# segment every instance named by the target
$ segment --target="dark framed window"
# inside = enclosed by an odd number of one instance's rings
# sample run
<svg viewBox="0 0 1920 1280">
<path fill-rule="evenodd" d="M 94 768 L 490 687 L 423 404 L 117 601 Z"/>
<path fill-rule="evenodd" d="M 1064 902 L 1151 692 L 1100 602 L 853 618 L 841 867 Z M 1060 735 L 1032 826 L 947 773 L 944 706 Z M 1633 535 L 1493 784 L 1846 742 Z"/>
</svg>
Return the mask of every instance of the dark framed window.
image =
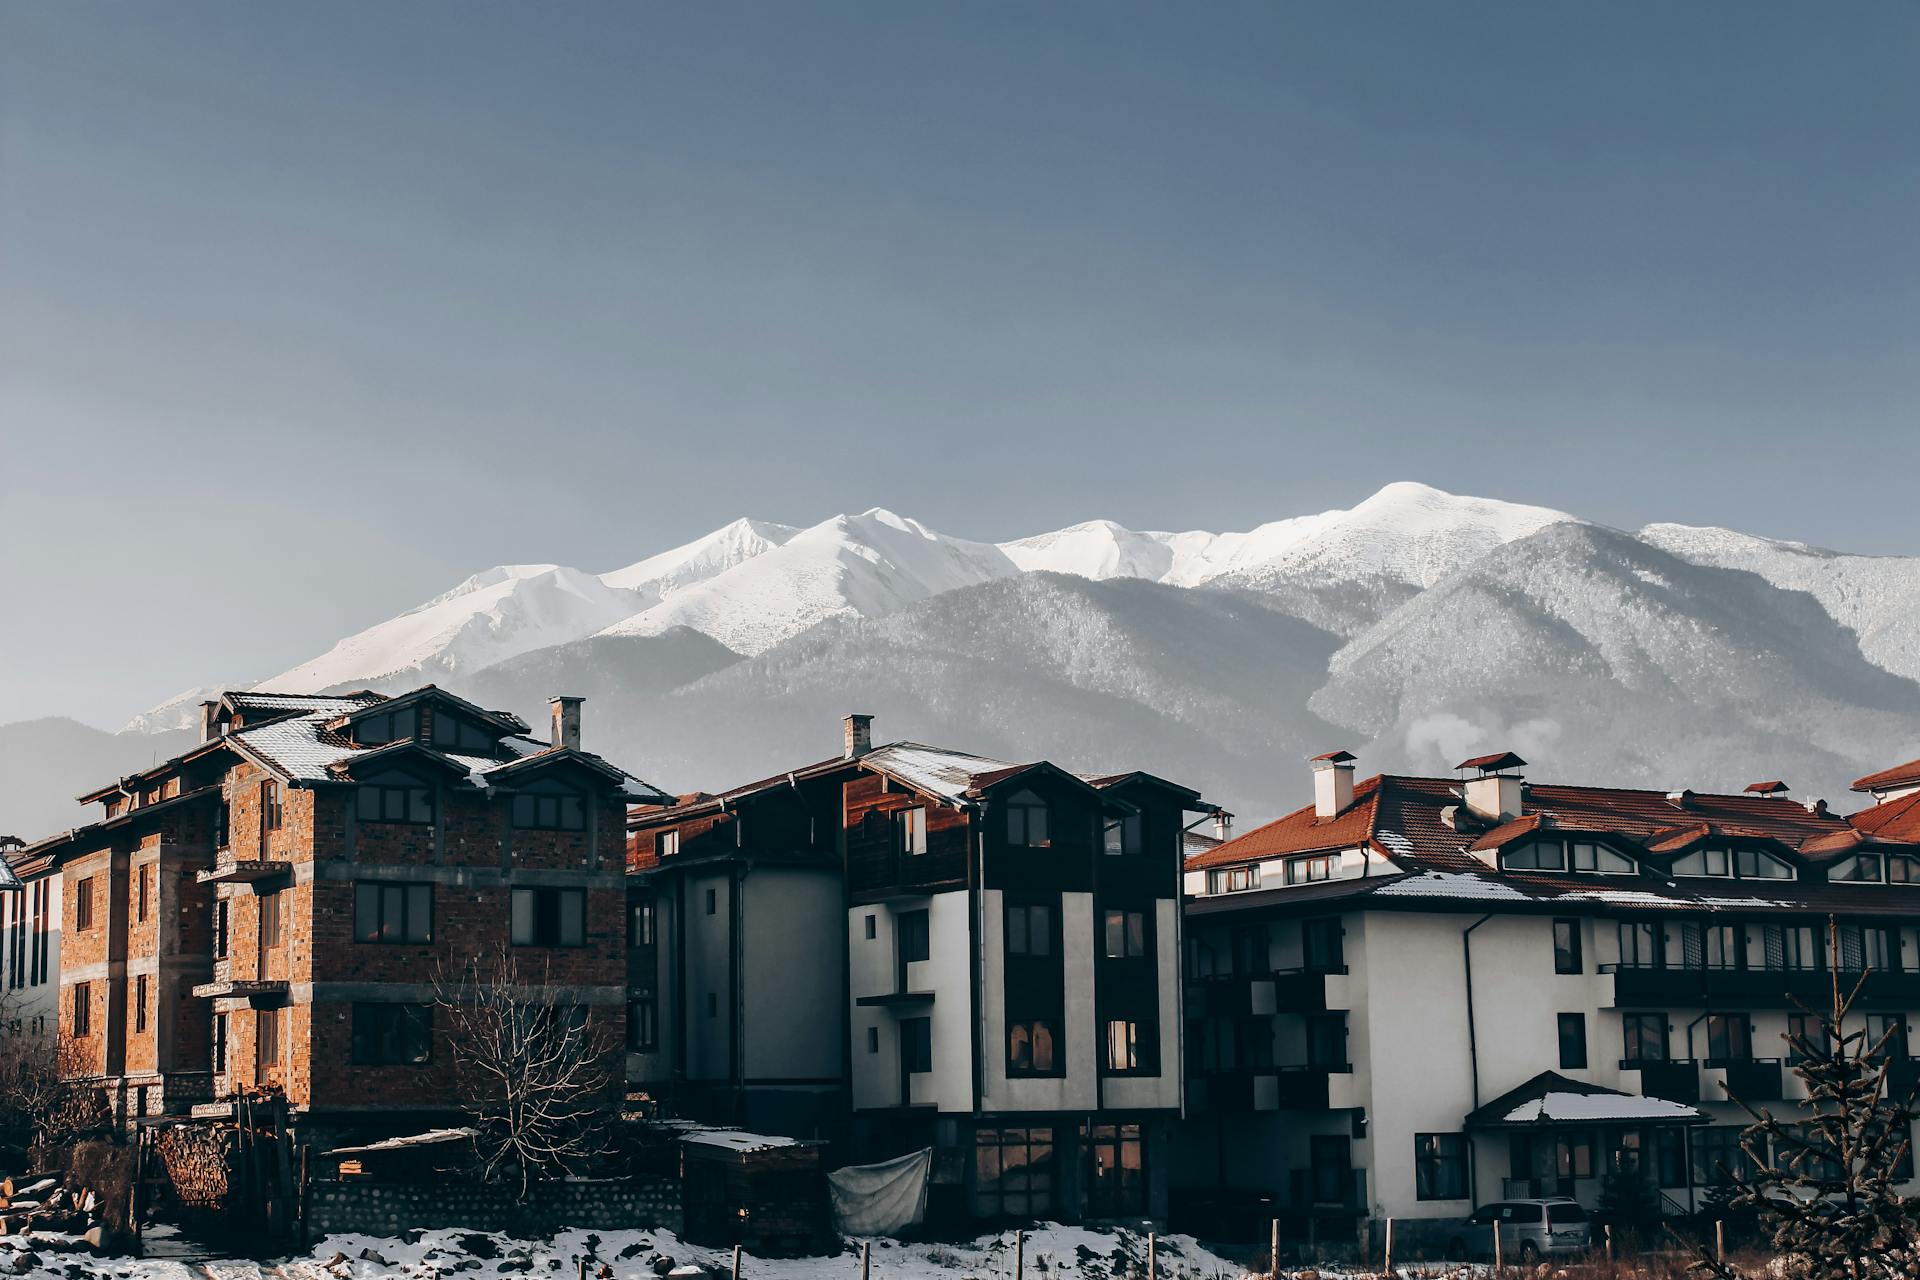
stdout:
<svg viewBox="0 0 1920 1280">
<path fill-rule="evenodd" d="M 400 883 L 357 881 L 354 885 L 354 940 L 361 943 L 390 943 L 425 944 L 433 941 L 433 886 L 428 883 Z"/>
<path fill-rule="evenodd" d="M 628 945 L 633 948 L 646 948 L 655 946 L 656 906 L 653 897 L 641 897 L 630 903 Z"/>
<path fill-rule="evenodd" d="M 680 834 L 678 830 L 669 830 L 656 833 L 654 837 L 654 851 L 656 859 L 664 859 L 678 854 L 680 846 Z"/>
<path fill-rule="evenodd" d="M 871 1054 L 877 1054 L 879 1050 L 879 1032 L 877 1027 L 869 1026 L 866 1030 L 867 1051 Z"/>
<path fill-rule="evenodd" d="M 149 918 L 153 868 L 153 863 L 141 864 L 138 870 L 136 884 L 136 920 L 144 922 Z"/>
<path fill-rule="evenodd" d="M 539 794 L 523 793 L 513 797 L 513 824 L 520 829 L 583 831 L 586 826 L 586 807 L 583 798 L 576 794 Z"/>
<path fill-rule="evenodd" d="M 877 921 L 876 914 L 870 912 L 865 915 L 864 922 L 864 936 L 866 940 L 875 940 L 877 936 Z"/>
<path fill-rule="evenodd" d="M 1694 1128 L 1690 1131 L 1693 1185 L 1700 1186 L 1727 1185 L 1735 1174 L 1750 1168 L 1751 1163 L 1740 1142 L 1745 1127 L 1737 1125 L 1717 1125 Z"/>
<path fill-rule="evenodd" d="M 1055 1211 L 1056 1151 L 1052 1127 L 1020 1128 L 983 1128 L 976 1131 L 973 1206 L 976 1216 L 991 1218 L 1046 1218 Z"/>
<path fill-rule="evenodd" d="M 1585 1014 L 1578 1012 L 1564 1012 L 1556 1015 L 1558 1036 L 1559 1066 L 1563 1069 L 1585 1069 L 1588 1065 L 1588 1057 Z"/>
<path fill-rule="evenodd" d="M 150 977 L 144 974 L 136 975 L 134 993 L 134 1028 L 136 1032 L 144 1032 L 148 1025 L 148 1013 L 150 990 Z"/>
<path fill-rule="evenodd" d="M 1332 879 L 1336 860 L 1330 855 L 1321 854 L 1289 859 L 1286 864 L 1286 879 L 1288 884 L 1316 883 Z"/>
<path fill-rule="evenodd" d="M 1307 970 L 1316 973 L 1334 973 L 1345 972 L 1343 944 L 1344 931 L 1339 918 L 1327 917 L 1304 921 L 1302 927 L 1303 956 Z"/>
<path fill-rule="evenodd" d="M 1064 1054 L 1058 1051 L 1056 1024 L 1050 1019 L 1033 1019 L 1014 1023 L 1009 1027 L 1007 1072 L 1009 1076 L 1046 1076 L 1062 1074 L 1064 1070 Z"/>
<path fill-rule="evenodd" d="M 705 915 L 717 915 L 717 888 L 708 887 L 705 892 Z"/>
<path fill-rule="evenodd" d="M 214 906 L 213 929 L 213 954 L 215 958 L 226 958 L 229 954 L 230 899 L 222 898 L 216 900 Z"/>
<path fill-rule="evenodd" d="M 1044 801 L 1030 791 L 1021 791 L 1012 796 L 1006 803 L 1008 844 L 1015 847 L 1045 847 L 1051 845 L 1048 809 Z"/>
<path fill-rule="evenodd" d="M 1463 1200 L 1467 1196 L 1466 1181 L 1466 1141 L 1463 1133 L 1420 1133 L 1415 1135 L 1416 1182 L 1417 1200 Z"/>
<path fill-rule="evenodd" d="M 355 815 L 360 822 L 428 825 L 434 822 L 434 796 L 432 788 L 421 783 L 362 783 L 356 788 Z"/>
<path fill-rule="evenodd" d="M 443 751 L 487 755 L 493 752 L 496 741 L 495 736 L 466 719 L 435 709 L 432 714 L 432 733 L 434 746 Z"/>
<path fill-rule="evenodd" d="M 1145 1174 L 1143 1133 L 1140 1124 L 1082 1124 L 1082 1144 L 1087 1153 L 1090 1178 L 1087 1190 L 1088 1216 L 1102 1218 L 1144 1215 L 1147 1210 L 1147 1182 Z"/>
<path fill-rule="evenodd" d="M 1664 930 L 1661 923 L 1653 921 L 1620 921 L 1618 928 L 1620 968 L 1651 968 L 1664 966 Z"/>
<path fill-rule="evenodd" d="M 274 892 L 257 897 L 260 943 L 263 948 L 276 948 L 284 943 L 281 894 Z"/>
<path fill-rule="evenodd" d="M 352 1062 L 357 1065 L 423 1065 L 431 1060 L 433 1011 L 431 1005 L 373 1003 L 355 1003 L 352 1008 Z"/>
<path fill-rule="evenodd" d="M 1260 870 L 1258 864 L 1214 869 L 1208 871 L 1208 894 L 1246 891 L 1260 888 Z"/>
<path fill-rule="evenodd" d="M 1310 1067 L 1325 1069 L 1344 1069 L 1348 1067 L 1346 1013 L 1340 1012 L 1306 1016 L 1305 1021 L 1307 1062 Z"/>
<path fill-rule="evenodd" d="M 930 1072 L 933 1068 L 931 1028 L 931 1018 L 920 1017 L 904 1019 L 900 1021 L 900 1041 L 903 1070 L 908 1073 L 919 1073 Z"/>
<path fill-rule="evenodd" d="M 281 787 L 278 781 L 270 779 L 263 782 L 260 787 L 260 803 L 262 819 L 262 827 L 264 831 L 276 831 L 281 829 L 284 817 Z"/>
<path fill-rule="evenodd" d="M 212 1070 L 217 1074 L 224 1074 L 227 1069 L 227 1054 L 229 1026 L 227 1013 L 215 1013 L 212 1018 L 211 1035 L 211 1048 Z"/>
<path fill-rule="evenodd" d="M 930 934 L 929 913 L 924 910 L 902 912 L 897 919 L 897 941 L 900 962 L 904 964 L 927 960 L 930 955 Z"/>
<path fill-rule="evenodd" d="M 573 888 L 516 888 L 511 891 L 511 928 L 512 944 L 522 946 L 573 947 L 585 944 L 585 891 Z"/>
<path fill-rule="evenodd" d="M 281 1059 L 281 1009 L 259 1009 L 254 1012 L 255 1032 L 255 1065 L 257 1073 L 263 1074 L 270 1069 L 279 1067 Z"/>
<path fill-rule="evenodd" d="M 1109 819 L 1103 825 L 1103 852 L 1111 856 L 1130 856 L 1140 853 L 1144 846 L 1144 820 L 1142 815 L 1133 814 L 1114 819 Z"/>
<path fill-rule="evenodd" d="M 361 745 L 381 745 L 391 742 L 412 739 L 418 733 L 418 719 L 417 708 L 410 706 L 399 710 L 364 716 L 352 724 L 353 741 Z"/>
<path fill-rule="evenodd" d="M 1806 1062 L 1810 1055 L 1804 1050 L 1809 1049 L 1816 1053 L 1823 1053 L 1827 1051 L 1829 1039 L 1824 1020 L 1818 1015 L 1807 1013 L 1793 1013 L 1788 1015 L 1787 1052 L 1788 1065 L 1796 1065 Z"/>
<path fill-rule="evenodd" d="M 1752 1059 L 1751 1024 L 1746 1014 L 1708 1015 L 1706 1028 L 1708 1056 L 1713 1062 L 1746 1061 Z"/>
<path fill-rule="evenodd" d="M 1667 1060 L 1667 1040 L 1668 1020 L 1665 1012 L 1655 1013 L 1622 1013 L 1624 1061 L 1628 1063 L 1647 1062 L 1663 1062 Z"/>
<path fill-rule="evenodd" d="M 1147 955 L 1146 914 L 1140 911 L 1107 910 L 1103 913 L 1104 927 L 1104 954 L 1106 958 L 1143 958 Z"/>
<path fill-rule="evenodd" d="M 1053 954 L 1053 914 L 1049 906 L 1013 904 L 1006 907 L 1006 950 L 1009 955 L 1041 957 Z"/>
<path fill-rule="evenodd" d="M 77 1037 L 86 1037 L 90 1035 L 91 1027 L 91 1007 L 90 984 L 85 981 L 73 984 L 71 1020 L 72 1034 Z"/>
<path fill-rule="evenodd" d="M 1154 1028 L 1151 1023 L 1130 1019 L 1110 1019 L 1105 1024 L 1104 1064 L 1107 1071 L 1114 1074 L 1135 1073 L 1151 1074 L 1156 1070 L 1157 1046 L 1154 1040 Z"/>
<path fill-rule="evenodd" d="M 658 1032 L 657 1002 L 651 998 L 639 998 L 628 1001 L 627 1045 L 630 1050 L 641 1052 L 651 1052 L 657 1050 Z"/>
<path fill-rule="evenodd" d="M 89 930 L 93 924 L 93 898 L 94 878 L 90 876 L 78 880 L 75 887 L 75 926 L 78 931 Z"/>
<path fill-rule="evenodd" d="M 223 799 L 213 810 L 213 841 L 216 849 L 225 850 L 230 844 L 231 813 L 229 804 Z"/>
<path fill-rule="evenodd" d="M 1685 1187 L 1688 1181 L 1686 1134 L 1684 1130 L 1671 1126 L 1655 1129 L 1653 1137 L 1657 1183 L 1664 1188 Z"/>
<path fill-rule="evenodd" d="M 927 852 L 927 811 L 923 806 L 896 811 L 894 817 L 897 852 L 907 856 L 921 856 Z"/>
<path fill-rule="evenodd" d="M 1554 957 L 1554 970 L 1556 974 L 1579 974 L 1583 972 L 1583 957 L 1579 919 L 1554 919 L 1552 924 Z"/>
</svg>

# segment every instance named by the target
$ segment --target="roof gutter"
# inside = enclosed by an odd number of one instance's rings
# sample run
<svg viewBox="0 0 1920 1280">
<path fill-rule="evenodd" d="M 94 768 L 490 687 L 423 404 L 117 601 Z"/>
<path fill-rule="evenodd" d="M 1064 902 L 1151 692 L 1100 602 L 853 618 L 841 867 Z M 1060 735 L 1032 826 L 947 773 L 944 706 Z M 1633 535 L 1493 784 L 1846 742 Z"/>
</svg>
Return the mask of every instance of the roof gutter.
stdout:
<svg viewBox="0 0 1920 1280">
<path fill-rule="evenodd" d="M 1476 1028 L 1474 1010 L 1471 943 L 1471 935 L 1494 916 L 1490 911 L 1462 931 L 1463 959 L 1463 970 L 1465 985 L 1466 1018 L 1469 1041 L 1472 1111 L 1477 1112 L 1481 1104 Z M 1474 1149 L 1474 1138 L 1469 1132 L 1467 1165 L 1470 1203 L 1478 1203 L 1477 1184 L 1477 1154 Z"/>
</svg>

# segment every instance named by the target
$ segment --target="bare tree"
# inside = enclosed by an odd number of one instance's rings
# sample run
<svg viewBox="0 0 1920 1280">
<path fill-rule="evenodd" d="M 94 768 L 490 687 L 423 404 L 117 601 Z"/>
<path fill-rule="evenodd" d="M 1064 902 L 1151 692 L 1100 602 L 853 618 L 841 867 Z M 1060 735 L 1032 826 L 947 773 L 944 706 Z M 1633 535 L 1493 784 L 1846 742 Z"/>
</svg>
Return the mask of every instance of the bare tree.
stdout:
<svg viewBox="0 0 1920 1280">
<path fill-rule="evenodd" d="M 58 1144 L 109 1126 L 111 1115 L 103 1092 L 90 1069 L 82 1046 L 67 1037 L 53 1033 L 31 1034 L 9 1029 L 0 1038 L 0 1131 L 23 1146 L 35 1140 L 43 1144 Z"/>
<path fill-rule="evenodd" d="M 564 1000 L 565 990 L 549 983 L 549 965 L 543 963 L 538 973 L 525 971 L 511 948 L 503 946 L 490 956 L 469 958 L 454 974 L 436 973 L 436 1002 L 448 1021 L 460 1102 L 475 1116 L 475 1143 L 487 1180 L 515 1180 L 522 1200 L 536 1181 L 576 1174 L 609 1151 L 619 1053 L 613 1038 L 592 1020 L 584 1006 Z"/>
</svg>

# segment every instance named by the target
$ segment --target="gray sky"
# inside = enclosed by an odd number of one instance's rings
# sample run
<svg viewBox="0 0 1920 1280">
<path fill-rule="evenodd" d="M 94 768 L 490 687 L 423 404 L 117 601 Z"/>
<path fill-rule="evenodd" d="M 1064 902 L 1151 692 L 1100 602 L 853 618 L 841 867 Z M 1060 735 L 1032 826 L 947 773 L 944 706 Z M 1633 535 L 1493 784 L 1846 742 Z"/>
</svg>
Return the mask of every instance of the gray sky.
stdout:
<svg viewBox="0 0 1920 1280">
<path fill-rule="evenodd" d="M 9 0 L 0 21 L 0 721 L 59 710 L 107 724 L 186 685 L 261 677 L 503 560 L 612 568 L 746 513 L 798 524 L 880 503 L 955 534 L 999 539 L 1103 515 L 1137 527 L 1231 528 L 1356 500 L 1393 478 L 1557 506 L 1622 526 L 1673 518 L 1880 552 L 1917 552 L 1913 503 L 1920 373 L 1920 9 L 1910 4 L 1044 4 L 114 4 Z"/>
</svg>

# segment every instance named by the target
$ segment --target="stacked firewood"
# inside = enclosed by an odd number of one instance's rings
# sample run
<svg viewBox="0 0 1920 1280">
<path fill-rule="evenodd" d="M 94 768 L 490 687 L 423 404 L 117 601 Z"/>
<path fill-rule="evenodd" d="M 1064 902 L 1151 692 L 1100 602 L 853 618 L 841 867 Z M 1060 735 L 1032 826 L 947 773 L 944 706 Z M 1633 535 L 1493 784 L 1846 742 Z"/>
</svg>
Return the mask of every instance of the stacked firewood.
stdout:
<svg viewBox="0 0 1920 1280">
<path fill-rule="evenodd" d="M 235 1162 L 237 1131 L 230 1125 L 178 1125 L 159 1130 L 153 1137 L 150 1155 L 158 1161 L 175 1202 L 185 1208 L 215 1210 L 227 1208 L 236 1183 Z"/>
<path fill-rule="evenodd" d="M 24 1235 L 71 1236 L 96 1249 L 100 1246 L 105 1229 L 101 1216 L 101 1198 L 88 1188 L 71 1189 L 63 1185 L 59 1176 L 52 1173 L 38 1173 L 0 1179 L 0 1235 Z"/>
</svg>

